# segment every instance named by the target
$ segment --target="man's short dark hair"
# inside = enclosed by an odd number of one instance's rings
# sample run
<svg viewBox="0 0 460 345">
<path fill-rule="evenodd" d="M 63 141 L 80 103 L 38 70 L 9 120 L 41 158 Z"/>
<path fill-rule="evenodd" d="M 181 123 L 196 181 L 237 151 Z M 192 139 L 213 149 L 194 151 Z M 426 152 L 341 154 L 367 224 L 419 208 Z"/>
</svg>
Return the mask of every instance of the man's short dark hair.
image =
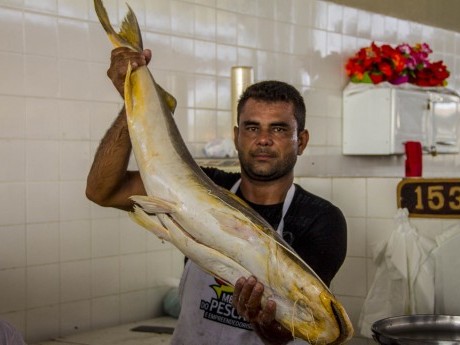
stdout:
<svg viewBox="0 0 460 345">
<path fill-rule="evenodd" d="M 285 102 L 293 104 L 294 108 L 294 114 L 298 127 L 298 131 L 299 133 L 305 129 L 305 125 L 306 109 L 303 97 L 301 95 L 296 88 L 291 85 L 284 82 L 273 80 L 266 81 L 263 81 L 250 85 L 243 93 L 239 99 L 237 109 L 237 121 L 239 122 L 240 115 L 244 106 L 249 99 L 253 99 L 258 101 L 271 102 Z"/>
</svg>

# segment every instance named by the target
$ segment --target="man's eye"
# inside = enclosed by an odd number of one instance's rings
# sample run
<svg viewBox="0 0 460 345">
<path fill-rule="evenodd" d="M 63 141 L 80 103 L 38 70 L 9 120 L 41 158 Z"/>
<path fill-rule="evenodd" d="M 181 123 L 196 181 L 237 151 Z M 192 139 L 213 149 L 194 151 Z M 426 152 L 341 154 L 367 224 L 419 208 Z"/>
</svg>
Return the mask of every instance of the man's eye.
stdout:
<svg viewBox="0 0 460 345">
<path fill-rule="evenodd" d="M 257 131 L 257 127 L 246 127 L 247 130 L 253 132 Z"/>
<path fill-rule="evenodd" d="M 274 127 L 273 130 L 275 132 L 283 132 L 287 130 L 283 127 Z"/>
</svg>

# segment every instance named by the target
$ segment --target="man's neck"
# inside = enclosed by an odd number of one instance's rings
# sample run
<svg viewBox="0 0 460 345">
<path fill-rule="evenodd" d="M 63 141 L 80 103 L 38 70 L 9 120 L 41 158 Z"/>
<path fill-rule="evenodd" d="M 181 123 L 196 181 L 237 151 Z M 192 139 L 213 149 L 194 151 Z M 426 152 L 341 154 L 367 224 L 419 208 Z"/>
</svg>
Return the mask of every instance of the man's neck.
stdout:
<svg viewBox="0 0 460 345">
<path fill-rule="evenodd" d="M 293 182 L 293 176 L 288 176 L 272 181 L 262 181 L 252 180 L 242 174 L 240 189 L 245 199 L 253 203 L 261 205 L 271 205 L 284 202 L 287 193 Z"/>
</svg>

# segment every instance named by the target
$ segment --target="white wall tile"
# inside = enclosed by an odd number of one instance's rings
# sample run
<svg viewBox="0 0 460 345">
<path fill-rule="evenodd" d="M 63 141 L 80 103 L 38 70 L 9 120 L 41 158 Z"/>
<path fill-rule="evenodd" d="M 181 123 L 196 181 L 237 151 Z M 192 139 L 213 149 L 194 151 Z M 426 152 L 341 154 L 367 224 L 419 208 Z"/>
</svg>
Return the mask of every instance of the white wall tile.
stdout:
<svg viewBox="0 0 460 345">
<path fill-rule="evenodd" d="M 194 6 L 194 13 L 195 17 L 194 26 L 194 36 L 198 39 L 211 40 L 215 40 L 216 36 L 216 10 L 213 8 L 201 6 Z"/>
<path fill-rule="evenodd" d="M 91 296 L 91 260 L 81 260 L 79 261 L 65 262 L 60 265 L 60 302 L 69 302 L 83 300 L 88 300 Z"/>
<path fill-rule="evenodd" d="M 359 297 L 365 297 L 367 293 L 366 278 L 366 258 L 361 258 L 347 257 L 347 258 L 341 268 L 332 282 L 333 289 L 336 294 L 343 295 Z"/>
<path fill-rule="evenodd" d="M 146 272 L 146 253 L 141 253 L 139 254 L 133 254 L 125 255 L 121 256 L 120 261 L 120 289 L 122 293 L 133 291 L 141 289 L 145 289 L 147 285 Z"/>
<path fill-rule="evenodd" d="M 90 136 L 91 140 L 97 140 L 99 144 L 99 142 L 105 134 L 110 125 L 112 124 L 121 109 L 120 105 L 112 103 L 98 103 L 92 102 L 90 107 L 88 105 L 89 114 L 90 132 Z"/>
<path fill-rule="evenodd" d="M 54 99 L 30 98 L 26 98 L 25 105 L 26 103 L 26 134 L 28 139 L 59 139 L 59 127 L 60 123 L 59 118 L 60 114 L 58 111 L 58 102 Z"/>
<path fill-rule="evenodd" d="M 86 180 L 90 165 L 90 143 L 87 141 L 67 141 L 61 143 L 60 162 L 60 180 Z"/>
<path fill-rule="evenodd" d="M 194 33 L 194 7 L 191 3 L 175 2 L 171 2 L 171 13 L 178 14 L 171 17 L 171 23 L 172 33 L 179 34 L 192 36 Z"/>
<path fill-rule="evenodd" d="M 89 259 L 91 256 L 91 229 L 89 220 L 85 219 L 80 220 L 66 221 L 60 222 L 60 257 L 61 261 L 67 261 Z"/>
<path fill-rule="evenodd" d="M 25 208 L 26 204 L 25 199 L 26 201 L 25 187 L 24 183 L 0 183 L 0 218 L 2 221 L 2 225 L 21 224 L 25 223 L 26 217 L 26 213 Z"/>
<path fill-rule="evenodd" d="M 107 327 L 119 324 L 120 320 L 120 300 L 118 295 L 114 295 L 105 297 L 96 298 L 92 300 L 91 305 L 92 325 L 93 329 L 98 329 Z"/>
<path fill-rule="evenodd" d="M 15 10 L 11 10 L 7 8 L 3 8 L 0 12 L 0 20 L 2 23 L 0 33 L 0 41 L 3 42 L 2 49 L 3 50 L 15 52 L 23 52 L 23 43 L 24 31 L 22 23 L 23 23 L 23 13 Z"/>
<path fill-rule="evenodd" d="M 56 57 L 58 50 L 58 30 L 57 19 L 51 16 L 25 12 L 24 17 L 25 43 L 25 53 L 34 55 L 38 55 Z"/>
<path fill-rule="evenodd" d="M 41 265 L 55 263 L 59 263 L 59 225 L 58 221 L 53 223 L 43 223 L 27 224 L 27 261 L 28 265 Z"/>
<path fill-rule="evenodd" d="M 26 337 L 27 341 L 31 343 L 41 341 L 39 340 L 48 339 L 50 334 L 59 334 L 59 305 L 53 305 L 51 306 L 46 306 L 42 308 L 37 308 L 28 310 L 27 315 L 27 328 Z"/>
<path fill-rule="evenodd" d="M 331 179 L 325 178 L 313 178 L 301 177 L 296 180 L 296 184 L 297 183 L 306 190 L 323 198 L 327 200 L 332 200 L 332 183 Z"/>
<path fill-rule="evenodd" d="M 194 47 L 195 73 L 200 74 L 216 75 L 216 44 L 212 42 L 199 41 L 195 41 Z"/>
<path fill-rule="evenodd" d="M 0 280 L 3 284 L 0 284 L 0 290 L 2 297 L 0 300 L 0 313 L 7 313 L 7 312 L 23 310 L 26 305 L 26 272 L 24 268 L 16 268 L 12 269 L 5 269 L 0 270 Z"/>
<path fill-rule="evenodd" d="M 148 231 L 144 228 L 135 223 L 130 217 L 124 217 L 120 219 L 120 250 L 122 254 L 136 253 L 145 252 L 147 248 L 146 239 L 150 235 Z"/>
<path fill-rule="evenodd" d="M 65 17 L 69 17 L 83 19 L 87 19 L 89 14 L 89 3 L 91 3 L 87 1 L 75 0 L 59 0 L 57 4 L 58 6 L 58 15 Z"/>
<path fill-rule="evenodd" d="M 68 335 L 75 334 L 91 330 L 91 302 L 88 300 L 79 301 L 70 303 L 62 303 L 60 310 L 60 332 L 63 336 Z"/>
<path fill-rule="evenodd" d="M 216 92 L 217 88 L 216 79 L 211 77 L 200 76 L 195 78 L 195 84 L 196 90 L 198 90 L 195 94 L 195 106 L 198 108 L 207 108 L 214 109 L 217 103 L 216 100 Z M 200 122 L 201 124 L 206 122 Z"/>
<path fill-rule="evenodd" d="M 66 100 L 59 102 L 60 124 L 60 134 L 62 139 L 87 140 L 90 138 L 90 107 L 91 109 L 90 103 L 81 101 L 74 101 Z M 116 111 L 112 114 L 113 118 L 117 113 Z"/>
<path fill-rule="evenodd" d="M 56 13 L 57 11 L 57 1 L 55 0 L 45 0 L 38 2 L 31 0 L 24 0 L 24 8 L 38 11 L 43 12 Z"/>
<path fill-rule="evenodd" d="M 0 269 L 17 268 L 25 266 L 26 262 L 26 234 L 25 227 L 22 223 L 21 225 L 0 226 L 0 251 L 1 255 L 0 264 Z"/>
<path fill-rule="evenodd" d="M 0 182 L 13 182 L 24 181 L 25 177 L 26 158 L 25 153 L 25 141 L 22 139 L 7 139 L 5 140 L 0 140 L 0 158 L 4 163 L 0 167 Z M 7 189 L 7 186 L 2 187 Z"/>
<path fill-rule="evenodd" d="M 258 41 L 258 22 L 257 18 L 248 15 L 242 14 L 238 17 L 237 45 L 245 47 L 257 47 Z"/>
<path fill-rule="evenodd" d="M 172 265 L 170 261 L 170 250 L 158 250 L 154 252 L 148 253 L 147 258 L 147 284 L 149 287 L 156 286 L 160 286 L 165 284 L 166 279 L 172 277 Z"/>
<path fill-rule="evenodd" d="M 18 97 L 8 96 L 0 96 L 0 104 L 2 104 L 2 109 L 0 113 L 0 138 L 16 138 L 16 139 L 25 137 L 25 118 L 26 113 L 25 109 L 25 105 L 22 98 Z"/>
<path fill-rule="evenodd" d="M 60 57 L 64 58 L 82 60 L 88 60 L 89 56 L 89 24 L 83 21 L 64 18 L 58 18 L 58 37 L 59 41 L 58 48 Z"/>
<path fill-rule="evenodd" d="M 104 218 L 102 219 L 95 219 L 91 221 L 91 232 L 92 240 L 91 238 L 92 248 L 92 257 L 96 257 L 114 256 L 120 254 L 120 222 L 118 218 Z"/>
<path fill-rule="evenodd" d="M 354 218 L 350 217 L 346 219 L 347 223 L 348 234 L 347 243 L 347 256 L 362 257 L 366 257 L 366 222 L 365 218 Z"/>
<path fill-rule="evenodd" d="M 155 2 L 148 1 L 145 3 L 146 9 L 145 13 L 146 15 L 146 28 L 149 30 L 169 33 L 171 30 L 171 12 L 170 5 L 171 7 L 171 2 L 167 0 L 161 0 L 159 1 L 153 1 Z"/>
<path fill-rule="evenodd" d="M 218 16 L 216 20 L 218 24 L 216 29 L 217 41 L 220 42 L 231 45 L 235 44 L 237 39 L 237 15 L 234 13 L 226 11 L 217 10 L 216 16 Z"/>
<path fill-rule="evenodd" d="M 27 221 L 32 223 L 39 222 L 53 222 L 59 220 L 59 207 L 60 203 L 59 190 L 59 184 L 55 182 L 30 182 L 27 186 Z"/>
<path fill-rule="evenodd" d="M 59 264 L 50 264 L 46 265 L 34 266 L 27 268 L 27 304 L 28 308 L 37 308 L 57 304 L 59 301 Z"/>
<path fill-rule="evenodd" d="M 27 95 L 42 97 L 56 97 L 59 92 L 59 78 L 57 64 L 57 59 L 54 57 L 27 55 L 25 57 L 25 91 Z"/>
<path fill-rule="evenodd" d="M 86 185 L 85 182 L 73 182 L 69 181 L 60 183 L 60 207 L 59 214 L 62 221 L 72 220 L 87 219 L 89 218 L 90 210 L 89 206 L 90 206 L 85 194 L 85 189 Z"/>
<path fill-rule="evenodd" d="M 16 53 L 9 53 L 0 51 L 0 73 L 2 76 L 2 83 L 0 83 L 0 93 L 6 95 L 20 95 L 24 93 L 24 56 L 20 54 Z"/>
<path fill-rule="evenodd" d="M 388 240 L 391 234 L 396 228 L 395 223 L 393 219 L 380 219 L 368 218 L 367 221 L 366 238 L 367 244 L 366 242 L 367 257 L 374 257 L 382 247 Z"/>
<path fill-rule="evenodd" d="M 114 256 L 105 258 L 93 259 L 93 262 L 91 266 L 91 277 L 92 297 L 99 297 L 113 295 L 120 293 L 120 269 L 119 258 Z"/>
<path fill-rule="evenodd" d="M 60 175 L 59 167 L 60 163 L 60 142 L 53 140 L 30 140 L 27 142 L 26 155 L 26 174 L 27 180 L 36 182 L 39 181 L 55 181 L 59 179 Z"/>
<path fill-rule="evenodd" d="M 66 98 L 82 100 L 88 99 L 92 96 L 91 93 L 94 85 L 91 85 L 95 76 L 91 75 L 90 65 L 87 61 L 83 61 L 66 59 L 59 59 L 59 77 L 60 93 L 63 98 Z"/>
<path fill-rule="evenodd" d="M 137 291 L 126 293 L 121 295 L 120 302 L 121 317 L 120 318 L 122 323 L 127 323 L 139 320 L 147 319 L 151 313 L 145 302 L 147 298 L 147 293 L 146 289 L 141 291 Z"/>
<path fill-rule="evenodd" d="M 348 178 L 341 179 L 333 179 L 333 201 L 344 213 L 346 217 L 366 217 L 366 189 L 365 180 L 357 178 L 358 179 Z"/>
<path fill-rule="evenodd" d="M 397 200 L 396 196 L 397 192 L 397 185 L 400 180 L 398 179 L 387 179 L 369 178 L 367 181 L 367 215 L 370 217 L 379 217 L 392 218 L 396 214 L 397 206 Z"/>
</svg>

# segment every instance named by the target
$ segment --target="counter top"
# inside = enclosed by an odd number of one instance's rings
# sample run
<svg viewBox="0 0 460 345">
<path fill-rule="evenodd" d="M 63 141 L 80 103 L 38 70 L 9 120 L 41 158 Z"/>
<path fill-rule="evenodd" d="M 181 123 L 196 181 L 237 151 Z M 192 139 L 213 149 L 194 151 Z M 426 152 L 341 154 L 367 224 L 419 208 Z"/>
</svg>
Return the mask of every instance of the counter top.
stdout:
<svg viewBox="0 0 460 345">
<path fill-rule="evenodd" d="M 30 345 L 119 345 L 152 345 L 169 344 L 171 336 L 167 331 L 172 331 L 175 326 L 177 319 L 170 317 L 161 317 L 152 319 L 131 323 L 106 328 L 92 331 L 84 332 L 58 338 L 54 340 L 40 342 Z M 154 327 L 166 327 L 166 333 L 158 333 L 152 332 Z M 148 326 L 143 328 L 149 331 L 132 331 L 132 329 L 142 326 Z"/>
</svg>

